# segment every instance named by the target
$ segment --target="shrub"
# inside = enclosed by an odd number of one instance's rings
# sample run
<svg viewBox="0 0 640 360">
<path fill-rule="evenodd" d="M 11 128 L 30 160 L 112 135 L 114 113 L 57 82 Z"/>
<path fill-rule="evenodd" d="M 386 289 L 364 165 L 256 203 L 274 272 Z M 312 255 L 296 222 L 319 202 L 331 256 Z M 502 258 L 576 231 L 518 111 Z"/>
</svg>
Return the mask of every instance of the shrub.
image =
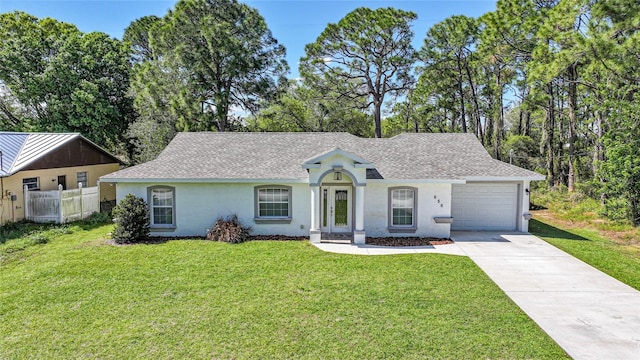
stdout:
<svg viewBox="0 0 640 360">
<path fill-rule="evenodd" d="M 241 243 L 247 241 L 251 228 L 242 226 L 235 214 L 226 218 L 222 217 L 218 218 L 212 228 L 207 231 L 207 239 L 210 240 L 232 243 Z"/>
<path fill-rule="evenodd" d="M 150 232 L 149 208 L 144 200 L 132 194 L 129 194 L 114 207 L 113 212 L 115 227 L 112 236 L 115 242 L 119 244 L 130 243 L 134 243 L 146 240 L 149 236 Z"/>
<path fill-rule="evenodd" d="M 33 245 L 44 244 L 48 243 L 50 239 L 49 238 L 46 234 L 40 231 L 34 231 L 28 236 L 28 240 L 29 244 Z"/>
</svg>

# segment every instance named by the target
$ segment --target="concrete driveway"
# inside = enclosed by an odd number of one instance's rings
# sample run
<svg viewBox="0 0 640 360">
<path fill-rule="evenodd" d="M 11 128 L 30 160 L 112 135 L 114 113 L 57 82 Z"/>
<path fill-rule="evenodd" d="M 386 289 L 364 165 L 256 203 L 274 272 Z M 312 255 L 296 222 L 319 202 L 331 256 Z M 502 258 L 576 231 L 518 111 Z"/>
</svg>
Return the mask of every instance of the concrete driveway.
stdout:
<svg viewBox="0 0 640 360">
<path fill-rule="evenodd" d="M 640 359 L 640 292 L 628 286 L 530 234 L 523 233 L 473 232 L 452 232 L 451 237 L 462 250 L 521 308 L 574 359 Z"/>
</svg>

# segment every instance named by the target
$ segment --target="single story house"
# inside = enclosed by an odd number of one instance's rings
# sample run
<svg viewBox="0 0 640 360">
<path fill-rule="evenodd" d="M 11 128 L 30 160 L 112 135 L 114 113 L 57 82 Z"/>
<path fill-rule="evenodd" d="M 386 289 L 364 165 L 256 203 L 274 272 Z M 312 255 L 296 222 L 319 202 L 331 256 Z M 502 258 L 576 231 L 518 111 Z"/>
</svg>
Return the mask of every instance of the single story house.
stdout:
<svg viewBox="0 0 640 360">
<path fill-rule="evenodd" d="M 100 181 L 116 183 L 118 202 L 128 194 L 134 194 L 146 200 L 150 207 L 152 236 L 203 236 L 218 217 L 236 214 L 241 223 L 252 228 L 254 234 L 308 236 L 314 243 L 333 233 L 349 233 L 357 244 L 365 243 L 365 237 L 410 236 L 450 237 L 450 230 L 491 230 L 528 231 L 530 180 L 545 180 L 543 175 L 493 159 L 473 134 L 404 134 L 384 139 L 362 138 L 346 133 L 179 133 L 155 160 L 102 176 Z"/>
<path fill-rule="evenodd" d="M 58 185 L 62 185 L 64 189 L 77 189 L 80 182 L 83 187 L 90 187 L 97 186 L 99 177 L 111 173 L 120 169 L 122 162 L 97 145 L 77 133 L 34 133 L 0 132 L 0 224 L 4 224 L 9 221 L 18 221 L 24 219 L 24 186 L 31 190 L 53 190 L 58 189 Z M 105 184 L 100 186 L 100 201 L 115 202 L 116 193 L 113 184 Z"/>
</svg>

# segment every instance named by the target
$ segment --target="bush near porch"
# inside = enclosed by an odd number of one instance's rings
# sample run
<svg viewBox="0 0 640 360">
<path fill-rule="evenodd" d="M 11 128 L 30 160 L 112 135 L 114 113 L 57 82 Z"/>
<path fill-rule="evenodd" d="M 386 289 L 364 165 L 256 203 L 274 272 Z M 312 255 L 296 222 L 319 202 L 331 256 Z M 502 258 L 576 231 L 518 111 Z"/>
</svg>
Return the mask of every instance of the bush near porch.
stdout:
<svg viewBox="0 0 640 360">
<path fill-rule="evenodd" d="M 0 358 L 352 358 L 356 359 L 395 358 L 564 358 L 566 354 L 498 289 L 496 285 L 466 257 L 426 254 L 369 257 L 324 253 L 307 242 L 254 241 L 236 245 L 198 240 L 179 240 L 153 244 L 118 246 L 108 244 L 104 238 L 114 226 L 73 226 L 67 234 L 52 235 L 49 243 L 24 249 L 19 258 L 13 258 L 0 264 Z"/>
</svg>

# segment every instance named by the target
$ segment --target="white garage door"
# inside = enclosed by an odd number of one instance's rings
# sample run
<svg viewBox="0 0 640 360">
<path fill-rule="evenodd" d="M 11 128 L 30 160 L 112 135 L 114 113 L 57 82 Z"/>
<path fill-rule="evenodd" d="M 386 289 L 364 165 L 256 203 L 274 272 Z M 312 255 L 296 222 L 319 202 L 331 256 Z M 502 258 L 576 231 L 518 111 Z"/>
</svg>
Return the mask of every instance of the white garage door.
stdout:
<svg viewBox="0 0 640 360">
<path fill-rule="evenodd" d="M 451 228 L 453 230 L 516 230 L 517 202 L 517 184 L 485 183 L 469 183 L 458 185 L 454 184 L 452 190 L 452 215 L 454 219 Z"/>
</svg>

